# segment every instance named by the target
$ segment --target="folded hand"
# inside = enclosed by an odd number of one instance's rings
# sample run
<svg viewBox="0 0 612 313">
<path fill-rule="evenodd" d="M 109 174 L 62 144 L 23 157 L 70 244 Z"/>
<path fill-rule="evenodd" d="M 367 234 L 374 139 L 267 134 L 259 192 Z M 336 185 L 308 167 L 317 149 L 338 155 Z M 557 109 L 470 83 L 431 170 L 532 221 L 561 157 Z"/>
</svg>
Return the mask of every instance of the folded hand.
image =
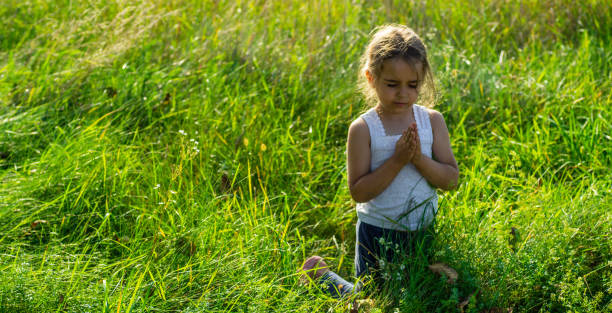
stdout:
<svg viewBox="0 0 612 313">
<path fill-rule="evenodd" d="M 394 156 L 403 164 L 405 164 L 413 162 L 420 157 L 421 153 L 420 144 L 417 127 L 415 123 L 412 123 L 403 133 L 396 143 Z"/>
</svg>

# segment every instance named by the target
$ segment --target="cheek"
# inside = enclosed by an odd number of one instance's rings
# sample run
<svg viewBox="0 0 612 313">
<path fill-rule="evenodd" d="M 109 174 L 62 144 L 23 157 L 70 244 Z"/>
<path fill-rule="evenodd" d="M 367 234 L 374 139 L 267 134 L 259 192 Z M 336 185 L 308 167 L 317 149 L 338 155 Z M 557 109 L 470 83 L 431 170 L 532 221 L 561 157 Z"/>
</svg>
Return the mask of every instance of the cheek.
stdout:
<svg viewBox="0 0 612 313">
<path fill-rule="evenodd" d="M 397 92 L 396 90 L 391 89 L 387 91 L 386 96 L 388 98 L 392 98 L 396 97 L 398 93 Z"/>
<path fill-rule="evenodd" d="M 385 98 L 392 97 L 393 93 L 394 93 L 393 89 L 385 86 L 378 88 L 377 89 L 377 93 L 380 98 Z"/>
</svg>

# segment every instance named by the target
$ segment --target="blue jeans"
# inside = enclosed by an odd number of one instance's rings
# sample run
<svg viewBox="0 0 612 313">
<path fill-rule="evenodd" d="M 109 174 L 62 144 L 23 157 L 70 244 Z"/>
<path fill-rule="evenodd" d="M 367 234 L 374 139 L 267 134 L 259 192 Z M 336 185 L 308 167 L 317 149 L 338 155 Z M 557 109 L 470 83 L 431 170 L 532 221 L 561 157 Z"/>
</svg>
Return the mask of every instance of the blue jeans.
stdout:
<svg viewBox="0 0 612 313">
<path fill-rule="evenodd" d="M 356 227 L 355 268 L 355 274 L 357 278 L 361 278 L 367 274 L 371 274 L 375 282 L 380 283 L 381 281 L 379 273 L 380 270 L 379 261 L 394 262 L 406 257 L 415 257 L 417 253 L 421 252 L 428 253 L 433 239 L 433 234 L 431 228 L 423 230 L 410 232 L 399 231 L 382 228 L 362 222 L 358 220 Z M 335 297 L 343 297 L 354 292 L 358 292 L 361 286 L 350 283 L 335 273 L 330 271 L 321 276 L 320 282 L 326 285 L 326 291 Z"/>
</svg>

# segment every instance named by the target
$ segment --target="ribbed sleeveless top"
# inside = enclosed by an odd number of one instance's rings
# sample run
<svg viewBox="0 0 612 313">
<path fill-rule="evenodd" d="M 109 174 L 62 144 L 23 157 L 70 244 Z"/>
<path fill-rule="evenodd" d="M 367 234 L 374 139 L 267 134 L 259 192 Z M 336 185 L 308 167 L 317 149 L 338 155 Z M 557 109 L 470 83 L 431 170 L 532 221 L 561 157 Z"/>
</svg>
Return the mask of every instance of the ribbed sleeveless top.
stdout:
<svg viewBox="0 0 612 313">
<path fill-rule="evenodd" d="M 413 164 L 407 164 L 400 171 L 391 183 L 381 194 L 367 202 L 357 204 L 356 208 L 358 217 L 363 222 L 376 226 L 389 229 L 414 231 L 425 228 L 432 222 L 438 207 L 438 200 L 436 191 L 417 170 Z M 387 136 L 380 118 L 376 110 L 372 108 L 360 116 L 368 124 L 371 146 L 371 160 L 370 171 L 374 171 L 393 155 L 396 143 L 401 135 Z M 422 154 L 432 158 L 433 135 L 428 110 L 424 107 L 413 103 L 413 110 L 418 130 Z"/>
</svg>

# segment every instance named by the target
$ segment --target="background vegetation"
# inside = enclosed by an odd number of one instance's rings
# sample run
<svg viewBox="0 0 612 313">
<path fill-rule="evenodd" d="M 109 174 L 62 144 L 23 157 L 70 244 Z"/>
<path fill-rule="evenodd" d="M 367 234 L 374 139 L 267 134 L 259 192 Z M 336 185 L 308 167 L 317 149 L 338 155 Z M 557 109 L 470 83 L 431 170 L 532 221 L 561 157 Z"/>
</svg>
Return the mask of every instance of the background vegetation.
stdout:
<svg viewBox="0 0 612 313">
<path fill-rule="evenodd" d="M 394 292 L 385 291 L 371 296 L 375 307 L 363 311 L 453 312 L 467 298 L 462 310 L 473 312 L 518 312 L 612 312 L 612 126 L 612 15 L 609 1 L 379 1 L 103 1 L 5 1 L 0 8 L 0 229 L 0 311 L 137 312 L 176 311 L 196 312 L 346 311 L 348 301 L 337 301 L 300 282 L 296 270 L 307 255 L 324 255 L 337 273 L 351 276 L 356 215 L 346 184 L 344 151 L 347 127 L 366 107 L 356 88 L 358 61 L 373 26 L 391 22 L 404 23 L 414 28 L 427 42 L 438 81 L 438 110 L 444 114 L 461 174 L 459 189 L 441 194 L 441 204 L 436 226 L 435 259 L 457 268 L 460 280 L 452 286 L 425 270 L 426 260 L 406 259 Z"/>
</svg>

